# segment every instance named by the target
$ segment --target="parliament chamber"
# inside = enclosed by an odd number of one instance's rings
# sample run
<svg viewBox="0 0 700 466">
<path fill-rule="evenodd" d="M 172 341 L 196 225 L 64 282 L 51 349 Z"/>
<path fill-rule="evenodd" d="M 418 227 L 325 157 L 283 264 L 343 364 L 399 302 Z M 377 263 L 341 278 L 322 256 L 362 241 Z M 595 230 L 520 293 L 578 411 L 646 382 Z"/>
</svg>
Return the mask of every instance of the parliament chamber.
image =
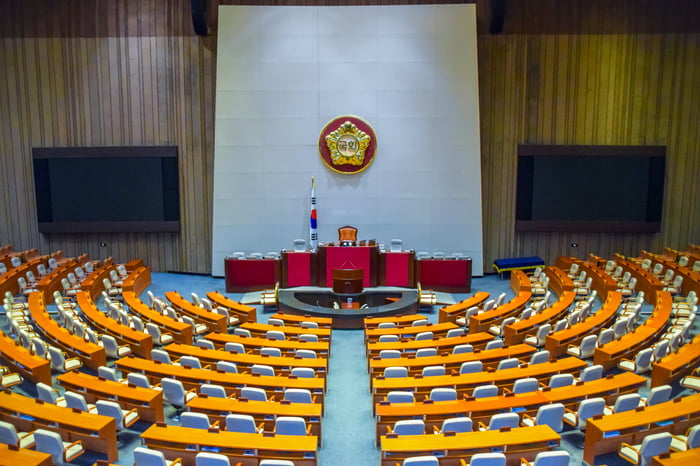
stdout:
<svg viewBox="0 0 700 466">
<path fill-rule="evenodd" d="M 700 135 L 695 124 L 700 103 L 700 3 L 693 0 L 583 0 L 345 1 L 129 0 L 70 2 L 7 0 L 0 18 L 0 198 L 0 296 L 0 464 L 17 465 L 362 466 L 700 465 L 700 322 L 696 319 L 700 277 Z M 355 143 L 368 149 L 362 165 L 335 165 L 323 155 L 348 160 Z M 337 116 L 360 127 L 339 137 L 348 126 L 329 127 Z M 607 159 L 611 165 L 582 164 Z"/>
</svg>

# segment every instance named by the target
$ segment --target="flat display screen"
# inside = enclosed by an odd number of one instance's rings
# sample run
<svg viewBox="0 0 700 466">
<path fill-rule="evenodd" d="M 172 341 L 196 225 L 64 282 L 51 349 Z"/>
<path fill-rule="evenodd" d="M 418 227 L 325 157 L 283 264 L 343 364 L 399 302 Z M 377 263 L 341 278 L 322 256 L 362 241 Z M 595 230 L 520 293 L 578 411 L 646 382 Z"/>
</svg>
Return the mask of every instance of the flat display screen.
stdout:
<svg viewBox="0 0 700 466">
<path fill-rule="evenodd" d="M 153 147 L 63 148 L 34 148 L 34 175 L 38 223 L 41 233 L 80 232 L 150 232 L 179 230 L 179 180 L 177 147 Z"/>
<path fill-rule="evenodd" d="M 660 230 L 663 200 L 665 169 L 665 149 L 657 146 L 521 146 L 518 159 L 517 197 L 516 202 L 516 231 L 605 231 L 654 232 Z"/>
</svg>

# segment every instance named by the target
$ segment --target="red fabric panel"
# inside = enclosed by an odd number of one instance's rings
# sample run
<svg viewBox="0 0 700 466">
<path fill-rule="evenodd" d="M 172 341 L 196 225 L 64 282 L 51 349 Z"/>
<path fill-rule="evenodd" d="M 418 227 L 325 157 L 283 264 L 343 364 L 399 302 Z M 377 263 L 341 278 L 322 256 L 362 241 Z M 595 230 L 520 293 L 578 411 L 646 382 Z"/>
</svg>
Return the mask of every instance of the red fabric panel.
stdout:
<svg viewBox="0 0 700 466">
<path fill-rule="evenodd" d="M 410 253 L 406 252 L 387 252 L 384 256 L 386 260 L 385 281 L 385 286 L 390 286 L 409 287 L 409 263 Z"/>
<path fill-rule="evenodd" d="M 431 260 L 429 259 L 416 261 L 420 271 L 420 280 L 422 288 L 427 288 L 444 286 L 453 287 L 466 286 L 467 282 L 467 269 L 468 261 L 464 260 L 446 260 L 442 259 Z"/>
<path fill-rule="evenodd" d="M 276 268 L 277 260 L 257 259 L 250 260 L 242 259 L 225 260 L 226 272 L 226 276 L 230 286 L 235 288 L 242 287 L 249 287 L 270 288 L 275 286 L 276 280 Z"/>
<path fill-rule="evenodd" d="M 307 286 L 311 285 L 310 279 L 311 275 L 311 253 L 307 252 L 288 252 L 287 255 L 287 286 L 291 287 L 302 286 Z"/>
<path fill-rule="evenodd" d="M 326 282 L 325 286 L 329 287 L 333 285 L 332 274 L 333 269 L 364 269 L 363 286 L 370 287 L 371 269 L 371 260 L 370 256 L 371 248 L 363 246 L 353 247 L 329 246 L 326 250 Z"/>
</svg>

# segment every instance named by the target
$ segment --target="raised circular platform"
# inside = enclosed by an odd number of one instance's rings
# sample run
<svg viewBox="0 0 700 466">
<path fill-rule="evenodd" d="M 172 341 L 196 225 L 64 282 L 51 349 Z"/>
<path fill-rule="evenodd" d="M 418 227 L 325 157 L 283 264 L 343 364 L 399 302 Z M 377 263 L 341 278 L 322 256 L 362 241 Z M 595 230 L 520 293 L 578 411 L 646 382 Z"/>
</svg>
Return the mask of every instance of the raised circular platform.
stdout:
<svg viewBox="0 0 700 466">
<path fill-rule="evenodd" d="M 417 312 L 419 307 L 417 290 L 396 288 L 384 289 L 367 288 L 362 293 L 354 294 L 341 294 L 333 292 L 331 288 L 301 288 L 279 289 L 277 303 L 279 311 L 299 315 L 310 315 L 320 317 L 331 317 L 333 321 L 332 328 L 349 329 L 364 329 L 363 321 L 365 317 L 381 317 L 402 314 L 412 314 Z M 339 308 L 334 307 L 335 302 Z"/>
</svg>

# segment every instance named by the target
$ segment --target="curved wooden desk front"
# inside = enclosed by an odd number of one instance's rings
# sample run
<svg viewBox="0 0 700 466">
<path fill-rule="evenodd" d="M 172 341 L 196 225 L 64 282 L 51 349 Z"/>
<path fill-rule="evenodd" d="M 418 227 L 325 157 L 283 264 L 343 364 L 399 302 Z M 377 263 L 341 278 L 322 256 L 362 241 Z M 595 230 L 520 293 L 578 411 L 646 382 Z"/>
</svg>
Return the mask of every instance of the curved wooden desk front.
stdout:
<svg viewBox="0 0 700 466">
<path fill-rule="evenodd" d="M 693 340 L 683 345 L 675 352 L 669 354 L 659 361 L 652 363 L 651 387 L 672 383 L 684 376 L 689 374 L 700 365 L 700 334 L 697 334 Z"/>
<path fill-rule="evenodd" d="M 504 329 L 504 344 L 511 345 L 521 343 L 527 336 L 536 334 L 538 327 L 547 323 L 552 323 L 567 314 L 569 307 L 573 304 L 576 294 L 572 291 L 563 291 L 558 300 L 548 307 L 526 319 L 521 319 L 509 325 L 506 325 Z"/>
<path fill-rule="evenodd" d="M 77 295 L 77 301 L 78 305 L 92 325 L 101 331 L 114 337 L 119 344 L 126 344 L 131 348 L 132 352 L 142 357 L 150 359 L 153 346 L 153 341 L 151 335 L 146 333 L 140 332 L 120 323 L 109 317 L 99 309 L 98 309 L 89 293 L 85 291 L 80 291 Z"/>
<path fill-rule="evenodd" d="M 41 292 L 34 292 L 29 295 L 29 309 L 33 320 L 43 335 L 50 340 L 57 346 L 65 351 L 71 356 L 78 357 L 85 366 L 90 368 L 95 371 L 101 366 L 106 365 L 106 353 L 104 348 L 98 345 L 87 341 L 71 333 L 66 329 L 60 326 L 48 313 Z"/>
<path fill-rule="evenodd" d="M 203 364 L 210 364 L 213 368 L 217 361 L 225 361 L 237 364 L 239 372 L 249 372 L 254 364 L 268 365 L 274 368 L 276 373 L 282 371 L 282 375 L 286 375 L 293 367 L 306 367 L 313 368 L 316 372 L 316 376 L 326 378 L 328 367 L 328 362 L 327 358 L 306 359 L 291 357 L 270 357 L 266 355 L 252 354 L 245 353 L 245 354 L 230 352 L 223 350 L 213 350 L 196 346 L 173 343 L 163 348 L 173 357 L 180 357 L 186 355 L 198 357 Z"/>
<path fill-rule="evenodd" d="M 453 434 L 452 435 L 438 434 L 415 435 L 390 437 L 386 436 L 381 436 L 382 466 L 394 466 L 404 458 L 415 456 L 430 455 L 437 451 L 444 452 L 444 459 L 450 464 L 458 464 L 457 459 L 462 458 L 466 460 L 476 453 L 489 453 L 495 450 L 505 452 L 508 466 L 520 465 L 520 458 L 525 458 L 532 461 L 537 453 L 553 449 L 559 445 L 561 437 L 547 425 L 541 425 L 532 427 L 520 427 L 504 431 L 492 430 Z"/>
<path fill-rule="evenodd" d="M 586 427 L 583 460 L 592 465 L 596 456 L 615 452 L 620 443 L 640 444 L 645 436 L 662 432 L 669 432 L 673 434 L 684 434 L 688 428 L 700 423 L 700 393 L 678 398 L 666 402 L 630 411 L 589 419 Z"/>
<path fill-rule="evenodd" d="M 415 376 L 421 373 L 423 368 L 429 366 L 444 366 L 447 372 L 452 371 L 458 373 L 462 362 L 482 361 L 484 369 L 496 367 L 500 360 L 511 358 L 526 358 L 536 351 L 535 347 L 525 344 L 519 344 L 499 348 L 481 351 L 477 349 L 473 352 L 453 354 L 448 353 L 436 356 L 417 358 L 413 355 L 399 358 L 381 359 L 376 357 L 369 360 L 369 367 L 370 377 L 376 377 L 382 375 L 386 367 L 400 366 L 408 368 L 410 375 Z"/>
<path fill-rule="evenodd" d="M 57 382 L 68 390 L 82 394 L 88 403 L 93 403 L 97 400 L 115 401 L 121 405 L 122 409 L 129 409 L 136 408 L 141 419 L 152 422 L 164 422 L 163 403 L 163 392 L 159 390 L 148 389 L 109 380 L 76 371 L 58 375 Z"/>
<path fill-rule="evenodd" d="M 569 357 L 552 362 L 543 363 L 516 368 L 506 369 L 490 372 L 480 372 L 467 374 L 426 377 L 388 378 L 379 377 L 371 379 L 374 402 L 378 403 L 392 390 L 412 390 L 416 396 L 427 396 L 433 388 L 444 387 L 453 387 L 462 395 L 470 395 L 473 388 L 479 385 L 493 384 L 498 386 L 511 388 L 515 381 L 522 378 L 532 377 L 547 381 L 552 375 L 560 373 L 577 373 L 587 366 L 586 362 L 576 358 Z"/>
<path fill-rule="evenodd" d="M 280 376 L 261 376 L 249 374 L 233 373 L 204 369 L 196 369 L 168 364 L 163 364 L 156 361 L 133 357 L 126 357 L 116 361 L 115 365 L 124 373 L 136 372 L 146 375 L 152 384 L 157 383 L 164 377 L 170 377 L 181 381 L 186 389 L 197 388 L 203 383 L 218 384 L 226 388 L 229 394 L 237 392 L 240 387 L 247 386 L 259 387 L 274 392 L 280 393 L 287 388 L 302 388 L 310 390 L 312 394 L 322 397 L 325 391 L 325 378 L 300 378 L 293 376 L 286 377 Z"/>
<path fill-rule="evenodd" d="M 70 408 L 61 407 L 32 398 L 7 391 L 0 393 L 0 419 L 14 424 L 18 431 L 31 431 L 38 428 L 50 430 L 59 433 L 64 441 L 71 441 L 81 440 L 85 449 L 99 452 L 107 455 L 109 462 L 115 462 L 118 457 L 116 427 L 114 418 L 74 410 Z"/>
<path fill-rule="evenodd" d="M 0 353 L 7 365 L 24 377 L 35 383 L 42 382 L 51 385 L 51 368 L 50 361 L 35 355 L 10 337 L 0 330 Z"/>
<path fill-rule="evenodd" d="M 314 351 L 321 356 L 329 357 L 330 345 L 330 341 L 309 342 L 298 340 L 273 340 L 262 337 L 247 337 L 223 333 L 210 333 L 206 335 L 206 339 L 212 341 L 218 349 L 222 349 L 227 342 L 239 343 L 245 346 L 247 353 L 259 354 L 261 347 L 272 347 L 279 348 L 282 352 L 292 356 L 297 349 L 309 349 Z"/>
<path fill-rule="evenodd" d="M 620 360 L 624 358 L 633 359 L 637 352 L 646 347 L 651 345 L 664 331 L 671 318 L 672 312 L 672 298 L 669 292 L 661 291 L 657 291 L 653 300 L 655 304 L 654 309 L 650 317 L 641 325 L 632 331 L 609 343 L 595 349 L 594 356 L 594 364 L 600 364 L 607 370 L 615 367 Z"/>
<path fill-rule="evenodd" d="M 254 417 L 257 425 L 264 422 L 266 431 L 274 431 L 274 420 L 280 416 L 294 416 L 304 418 L 307 425 L 311 425 L 311 434 L 321 438 L 321 418 L 323 414 L 323 405 L 319 403 L 306 404 L 302 403 L 292 403 L 281 401 L 282 396 L 278 396 L 279 400 L 273 401 L 262 401 L 248 400 L 244 398 L 227 398 L 209 397 L 201 394 L 186 403 L 189 411 L 205 413 L 209 416 L 210 422 L 219 421 L 221 426 L 225 426 L 225 416 L 232 413 L 250 415 Z"/>
<path fill-rule="evenodd" d="M 191 326 L 160 314 L 141 301 L 133 291 L 123 291 L 122 296 L 126 305 L 135 313 L 139 315 L 144 321 L 151 322 L 160 327 L 161 332 L 170 333 L 175 341 L 186 344 L 192 344 L 192 339 L 193 331 Z"/>
<path fill-rule="evenodd" d="M 182 458 L 184 466 L 194 466 L 196 454 L 202 451 L 211 452 L 227 456 L 232 463 L 242 462 L 244 466 L 257 465 L 261 459 L 280 458 L 293 461 L 296 466 L 313 466 L 317 465 L 316 452 L 319 438 L 315 436 L 295 436 L 264 434 L 256 434 L 220 431 L 216 432 L 200 429 L 161 425 L 153 425 L 141 434 L 142 442 L 149 448 L 162 451 L 167 459 Z"/>
<path fill-rule="evenodd" d="M 239 303 L 230 299 L 218 292 L 207 292 L 207 298 L 211 300 L 214 305 L 221 306 L 234 313 L 241 323 L 250 322 L 256 322 L 257 320 L 255 307 Z"/>
<path fill-rule="evenodd" d="M 494 309 L 480 313 L 472 315 L 469 321 L 469 333 L 475 333 L 488 331 L 491 326 L 499 324 L 504 318 L 514 316 L 524 309 L 532 296 L 531 291 L 519 291 L 517 295 L 511 300 Z M 516 270 L 511 273 L 520 272 L 519 270 Z"/>
<path fill-rule="evenodd" d="M 186 300 L 176 291 L 165 292 L 166 298 L 176 310 L 189 316 L 196 322 L 200 322 L 206 324 L 209 331 L 226 332 L 228 328 L 227 316 L 220 314 L 201 308 Z"/>
<path fill-rule="evenodd" d="M 470 344 L 476 349 L 483 349 L 488 342 L 493 340 L 495 336 L 481 331 L 480 333 L 466 334 L 455 337 L 445 338 L 438 337 L 428 340 L 417 340 L 405 338 L 397 342 L 385 342 L 367 343 L 367 351 L 369 359 L 378 355 L 381 351 L 387 349 L 393 349 L 401 351 L 405 353 L 414 352 L 418 349 L 423 348 L 434 347 L 438 349 L 438 352 L 451 351 L 455 346 L 463 344 Z"/>
<path fill-rule="evenodd" d="M 471 418 L 474 422 L 481 421 L 487 424 L 491 415 L 506 412 L 517 412 L 535 417 L 538 408 L 543 405 L 554 403 L 561 403 L 574 411 L 581 400 L 596 397 L 604 397 L 607 404 L 612 405 L 619 394 L 634 393 L 648 381 L 645 377 L 629 372 L 625 372 L 617 375 L 564 387 L 551 389 L 547 388 L 533 392 L 475 399 L 467 397 L 452 401 L 440 401 L 422 400 L 411 403 L 390 403 L 383 401 L 375 405 L 378 436 L 386 433 L 386 426 L 392 426 L 397 420 L 422 418 L 425 422 L 428 430 L 433 426 L 440 427 L 444 419 L 465 415 Z"/>
<path fill-rule="evenodd" d="M 249 330 L 253 336 L 265 336 L 267 331 L 282 331 L 287 338 L 292 337 L 298 338 L 299 335 L 304 334 L 312 334 L 318 336 L 320 341 L 330 341 L 331 335 L 331 329 L 321 328 L 305 328 L 294 326 L 278 326 L 260 323 L 247 322 L 240 325 L 240 327 Z"/>
<path fill-rule="evenodd" d="M 487 292 L 479 291 L 470 297 L 457 303 L 441 307 L 439 310 L 438 322 L 451 322 L 456 323 L 456 319 L 459 317 L 463 317 L 467 309 L 471 307 L 478 306 L 485 302 L 489 297 L 491 295 Z"/>
</svg>

